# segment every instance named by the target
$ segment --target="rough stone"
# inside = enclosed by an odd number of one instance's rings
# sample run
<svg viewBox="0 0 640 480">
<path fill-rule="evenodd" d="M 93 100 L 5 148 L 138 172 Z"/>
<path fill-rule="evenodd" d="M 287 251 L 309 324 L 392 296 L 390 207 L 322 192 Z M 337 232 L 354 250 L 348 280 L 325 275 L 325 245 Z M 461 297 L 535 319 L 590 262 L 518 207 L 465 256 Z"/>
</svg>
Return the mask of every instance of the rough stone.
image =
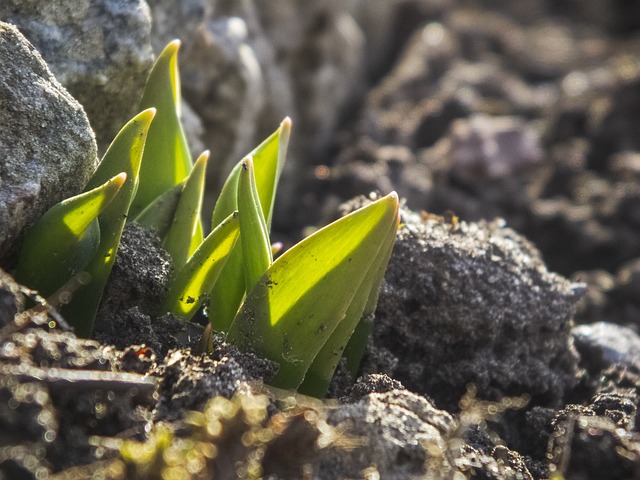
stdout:
<svg viewBox="0 0 640 480">
<path fill-rule="evenodd" d="M 93 172 L 97 163 L 95 139 L 81 105 L 58 83 L 40 55 L 14 26 L 0 22 L 0 58 L 3 66 L 0 75 L 0 258 L 5 257 L 22 232 L 50 207 L 62 200 L 79 192 Z"/>
<path fill-rule="evenodd" d="M 572 329 L 572 333 L 576 347 L 583 361 L 591 371 L 597 372 L 615 364 L 622 364 L 640 373 L 640 337 L 632 329 L 606 322 L 599 322 L 594 324 L 577 326 Z"/>
<path fill-rule="evenodd" d="M 9 0 L 0 4 L 0 18 L 16 25 L 42 55 L 60 82 L 84 107 L 95 132 L 100 150 L 104 151 L 123 125 L 136 114 L 146 79 L 153 62 L 153 54 L 150 43 L 151 21 L 147 4 L 144 0 L 105 0 L 93 1 L 83 0 L 71 3 L 60 0 L 52 0 L 45 3 L 35 0 Z"/>
<path fill-rule="evenodd" d="M 426 399 L 405 390 L 392 390 L 384 393 L 371 393 L 355 403 L 342 405 L 328 412 L 327 423 L 347 432 L 350 437 L 363 439 L 363 443 L 349 449 L 331 448 L 319 458 L 313 466 L 314 478 L 366 478 L 366 472 L 377 472 L 379 478 L 392 479 L 404 479 L 423 478 L 428 470 L 451 470 L 445 458 L 447 436 L 456 428 L 453 418 L 446 412 L 437 409 Z"/>
<path fill-rule="evenodd" d="M 522 237 L 499 222 L 449 223 L 443 218 L 423 218 L 403 209 L 401 227 L 380 294 L 369 355 L 364 361 L 363 373 L 386 373 L 410 390 L 428 394 L 439 407 L 455 410 L 468 384 L 474 384 L 480 398 L 496 401 L 505 396 L 530 395 L 532 405 L 559 406 L 565 394 L 575 383 L 577 357 L 570 341 L 570 331 L 574 306 L 584 288 L 546 270 L 538 251 Z"/>
</svg>

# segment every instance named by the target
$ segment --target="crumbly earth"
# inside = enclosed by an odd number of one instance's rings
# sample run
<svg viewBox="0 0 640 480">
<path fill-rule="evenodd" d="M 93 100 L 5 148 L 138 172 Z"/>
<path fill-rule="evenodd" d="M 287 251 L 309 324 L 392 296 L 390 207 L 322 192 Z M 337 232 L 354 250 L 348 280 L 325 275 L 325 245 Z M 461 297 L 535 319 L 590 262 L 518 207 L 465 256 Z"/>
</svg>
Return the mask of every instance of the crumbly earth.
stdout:
<svg viewBox="0 0 640 480">
<path fill-rule="evenodd" d="M 406 209 L 401 215 L 402 223 L 379 297 L 369 356 L 363 363 L 363 371 L 371 373 L 383 372 L 398 380 L 410 390 L 429 395 L 442 409 L 455 410 L 468 384 L 474 384 L 480 397 L 496 401 L 506 395 L 528 395 L 532 405 L 558 407 L 576 382 L 577 357 L 569 342 L 573 307 L 584 291 L 584 286 L 571 283 L 547 271 L 537 251 L 522 237 L 498 222 L 460 223 L 453 225 L 440 218 L 424 220 Z"/>
</svg>

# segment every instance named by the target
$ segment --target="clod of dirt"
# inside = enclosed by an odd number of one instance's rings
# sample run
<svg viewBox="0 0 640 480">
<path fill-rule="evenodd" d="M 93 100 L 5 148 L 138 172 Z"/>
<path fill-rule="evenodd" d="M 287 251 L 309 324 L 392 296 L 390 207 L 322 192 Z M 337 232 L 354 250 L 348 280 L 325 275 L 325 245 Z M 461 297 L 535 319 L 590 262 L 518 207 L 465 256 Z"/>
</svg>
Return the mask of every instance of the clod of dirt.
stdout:
<svg viewBox="0 0 640 480">
<path fill-rule="evenodd" d="M 546 270 L 538 252 L 522 237 L 498 222 L 448 223 L 442 218 L 422 218 L 403 209 L 401 227 L 380 294 L 369 353 L 363 364 L 363 372 L 382 372 L 399 381 L 410 390 L 429 395 L 441 407 L 454 412 L 468 384 L 474 384 L 480 398 L 497 401 L 505 396 L 529 395 L 533 405 L 560 406 L 565 394 L 576 382 L 577 357 L 570 341 L 571 322 L 575 304 L 584 288 Z"/>
<path fill-rule="evenodd" d="M 597 478 L 605 478 L 613 480 L 633 479 L 638 478 L 637 458 L 640 454 L 640 434 L 618 427 L 614 421 L 606 416 L 596 415 L 587 407 L 569 406 L 558 416 L 548 454 L 552 464 L 552 470 L 557 471 L 567 478 L 582 480 Z"/>
<path fill-rule="evenodd" d="M 156 315 L 164 313 L 156 311 L 164 299 L 172 268 L 170 256 L 162 247 L 156 234 L 134 223 L 129 223 L 124 229 L 117 255 L 97 316 L 94 336 L 99 341 L 122 349 L 132 344 L 144 344 L 153 349 L 162 359 L 170 349 L 181 346 L 180 335 L 187 327 L 184 321 L 168 313 L 157 319 Z"/>
<path fill-rule="evenodd" d="M 557 471 L 566 478 L 576 479 L 605 478 L 615 480 L 638 478 L 638 459 L 640 455 L 640 436 L 637 423 L 640 392 L 640 376 L 637 366 L 637 355 L 631 355 L 638 337 L 632 333 L 628 342 L 622 341 L 616 346 L 613 338 L 609 336 L 612 332 L 620 339 L 622 327 L 604 323 L 591 326 L 583 325 L 573 330 L 581 329 L 576 336 L 579 342 L 582 361 L 587 367 L 587 383 L 592 389 L 592 396 L 587 405 L 568 404 L 557 413 L 551 424 L 551 433 L 546 456 L 550 462 L 550 472 Z"/>
<path fill-rule="evenodd" d="M 10 478 L 35 477 L 70 466 L 97 460 L 105 453 L 88 441 L 91 436 L 114 436 L 124 431 L 134 434 L 144 432 L 143 410 L 153 405 L 154 381 L 141 375 L 116 371 L 121 365 L 119 353 L 92 340 L 78 339 L 71 333 L 57 329 L 62 319 L 45 304 L 26 311 L 28 297 L 35 297 L 31 292 L 14 282 L 10 276 L 0 270 L 0 297 L 9 308 L 2 313 L 3 323 L 0 327 L 0 474 L 6 474 Z M 4 316 L 15 312 L 12 321 L 4 322 Z"/>
<path fill-rule="evenodd" d="M 371 374 L 360 377 L 354 385 L 348 390 L 348 396 L 342 399 L 343 402 L 348 403 L 354 403 L 372 393 L 383 393 L 394 390 L 400 390 L 404 389 L 401 383 L 383 374 Z"/>
<path fill-rule="evenodd" d="M 164 312 L 157 312 L 158 307 L 164 298 L 172 268 L 171 260 L 169 254 L 162 248 L 159 237 L 153 232 L 134 223 L 128 223 L 125 228 L 121 238 L 116 260 L 114 264 L 105 290 L 96 321 L 96 328 L 102 327 L 109 323 L 120 313 L 136 305 L 143 314 L 152 315 Z"/>
<path fill-rule="evenodd" d="M 273 362 L 257 357 L 253 354 L 240 352 L 232 345 L 226 343 L 222 336 L 214 336 L 213 353 L 204 355 L 192 355 L 190 350 L 175 350 L 169 353 L 164 362 L 154 373 L 161 378 L 158 390 L 159 398 L 155 413 L 156 420 L 174 420 L 183 418 L 188 410 L 202 410 L 208 400 L 216 396 L 230 398 L 237 392 L 248 393 L 252 391 L 251 382 L 258 385 L 262 381 L 267 381 L 277 373 L 277 365 Z"/>
</svg>

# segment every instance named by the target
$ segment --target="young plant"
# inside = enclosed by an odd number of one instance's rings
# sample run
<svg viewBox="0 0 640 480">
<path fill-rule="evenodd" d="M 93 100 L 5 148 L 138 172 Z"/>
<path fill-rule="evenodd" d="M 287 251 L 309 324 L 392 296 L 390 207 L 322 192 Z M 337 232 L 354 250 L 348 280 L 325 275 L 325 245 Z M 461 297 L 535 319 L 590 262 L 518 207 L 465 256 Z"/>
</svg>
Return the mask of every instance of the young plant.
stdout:
<svg viewBox="0 0 640 480">
<path fill-rule="evenodd" d="M 102 294 L 113 265 L 129 208 L 137 187 L 139 170 L 147 134 L 155 113 L 155 109 L 148 109 L 139 114 L 122 128 L 108 149 L 98 167 L 85 188 L 85 193 L 101 189 L 112 192 L 117 185 L 117 191 L 112 194 L 109 202 L 103 201 L 100 208 L 92 208 L 93 219 L 88 223 L 87 211 L 83 213 L 82 207 L 76 211 L 85 216 L 84 221 L 75 221 L 76 227 L 51 239 L 47 232 L 64 232 L 67 217 L 63 213 L 62 217 L 54 212 L 64 212 L 70 204 L 78 206 L 88 197 L 82 195 L 64 201 L 47 212 L 30 231 L 20 253 L 16 276 L 32 288 L 39 289 L 46 295 L 58 288 L 63 299 L 68 296 L 65 286 L 77 272 L 82 272 L 84 277 L 81 295 L 74 295 L 71 302 L 61 307 L 61 313 L 73 325 L 80 336 L 90 336 L 93 330 L 93 324 Z M 33 266 L 38 257 L 50 258 L 50 262 L 60 263 L 59 258 L 66 258 L 67 272 L 62 266 L 48 272 L 49 262 Z M 69 257 L 77 251 L 82 251 L 82 261 L 75 262 Z"/>
<path fill-rule="evenodd" d="M 16 278 L 19 282 L 33 286 L 44 296 L 50 296 L 64 283 L 88 265 L 97 252 L 100 242 L 100 231 L 98 217 L 110 203 L 126 181 L 126 173 L 122 172 L 98 187 L 65 200 L 48 210 L 29 231 L 24 240 L 16 271 Z"/>
<path fill-rule="evenodd" d="M 277 183 L 284 164 L 291 126 L 289 118 L 283 121 L 280 128 L 235 166 L 224 184 L 212 216 L 212 231 L 204 240 L 200 218 L 208 152 L 203 153 L 193 166 L 179 118 L 178 41 L 168 44 L 151 71 L 141 105 L 148 108 L 128 123 L 116 137 L 84 192 L 50 209 L 27 234 L 18 264 L 17 277 L 46 295 L 70 296 L 72 288 L 80 288 L 61 311 L 81 336 L 90 336 L 101 296 L 115 258 L 122 230 L 127 219 L 156 230 L 175 267 L 167 293 L 156 314 L 161 316 L 168 312 L 189 321 L 207 299 L 210 322 L 215 330 L 227 333 L 227 340 L 276 362 L 281 366 L 273 385 L 317 396 L 324 395 L 340 358 L 345 357 L 348 369 L 355 375 L 364 349 L 380 285 L 391 253 L 398 224 L 398 200 L 395 192 L 329 225 L 294 246 L 274 262 L 269 234 Z"/>
<path fill-rule="evenodd" d="M 177 54 L 181 44 L 177 39 L 168 44 L 158 57 L 149 75 L 139 109 L 154 108 L 158 111 L 153 124 L 150 128 L 148 142 L 146 146 L 140 173 L 140 186 L 131 207 L 131 214 L 134 218 L 148 205 L 160 195 L 183 181 L 192 169 L 192 159 L 180 120 L 181 98 Z"/>
<path fill-rule="evenodd" d="M 291 120 L 287 117 L 281 124 L 278 129 L 256 148 L 245 157 L 253 163 L 255 189 L 257 193 L 267 234 L 270 230 L 277 185 L 285 161 L 291 129 Z M 210 298 L 208 304 L 208 314 L 214 330 L 227 331 L 238 311 L 246 292 L 246 285 L 243 256 L 243 249 L 238 244 L 234 249 L 221 273 L 219 280 L 210 293 Z M 212 226 L 216 225 L 233 212 L 238 210 L 238 185 L 243 166 L 242 160 L 235 166 L 223 186 L 212 215 Z"/>
<path fill-rule="evenodd" d="M 393 193 L 340 219 L 305 239 L 286 252 L 267 268 L 249 292 L 228 333 L 227 340 L 241 348 L 278 362 L 281 367 L 271 383 L 277 387 L 296 390 L 315 396 L 324 395 L 340 358 L 361 319 L 372 313 L 384 272 L 390 256 L 398 224 L 398 198 Z M 352 356 L 362 355 L 362 351 L 354 350 Z M 350 363 L 359 363 L 360 359 L 352 357 Z"/>
</svg>

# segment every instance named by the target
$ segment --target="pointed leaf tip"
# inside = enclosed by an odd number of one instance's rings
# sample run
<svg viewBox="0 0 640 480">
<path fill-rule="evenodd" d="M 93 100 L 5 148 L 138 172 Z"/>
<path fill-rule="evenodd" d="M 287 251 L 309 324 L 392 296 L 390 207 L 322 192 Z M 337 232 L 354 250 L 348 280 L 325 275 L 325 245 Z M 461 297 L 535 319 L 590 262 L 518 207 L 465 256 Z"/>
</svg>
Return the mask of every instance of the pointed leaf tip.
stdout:
<svg viewBox="0 0 640 480">
<path fill-rule="evenodd" d="M 122 186 L 126 181 L 127 177 L 127 173 L 126 172 L 122 172 L 114 177 L 113 178 L 113 183 L 117 185 Z"/>
<path fill-rule="evenodd" d="M 197 164 L 199 168 L 202 168 L 202 164 L 206 164 L 210 157 L 210 151 L 208 150 L 204 150 L 199 156 L 194 164 L 194 168 L 195 170 Z"/>
<path fill-rule="evenodd" d="M 157 109 L 153 107 L 146 109 L 139 113 L 133 120 L 136 120 L 144 122 L 151 122 L 155 116 L 157 112 Z"/>
</svg>

